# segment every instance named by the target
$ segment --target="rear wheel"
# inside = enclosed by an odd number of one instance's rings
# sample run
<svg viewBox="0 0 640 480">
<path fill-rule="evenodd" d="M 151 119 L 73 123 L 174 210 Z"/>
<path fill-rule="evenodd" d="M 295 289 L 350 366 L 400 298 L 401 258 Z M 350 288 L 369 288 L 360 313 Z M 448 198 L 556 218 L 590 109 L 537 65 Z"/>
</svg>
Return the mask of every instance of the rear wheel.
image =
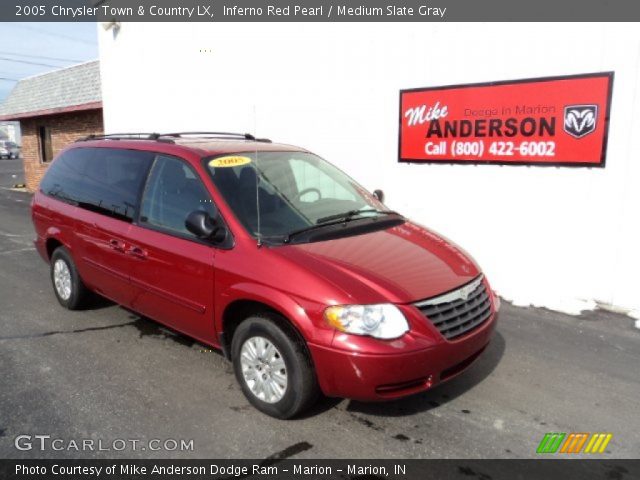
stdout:
<svg viewBox="0 0 640 480">
<path fill-rule="evenodd" d="M 292 329 L 280 327 L 286 320 L 273 318 L 269 316 L 253 316 L 242 322 L 234 332 L 231 350 L 235 374 L 247 399 L 260 411 L 276 418 L 287 419 L 299 414 L 311 406 L 316 400 L 318 393 L 317 383 L 311 360 L 302 341 Z"/>
<path fill-rule="evenodd" d="M 89 295 L 89 292 L 79 276 L 74 262 L 70 254 L 66 248 L 59 247 L 52 253 L 50 266 L 51 278 L 55 295 L 61 305 L 70 310 L 75 310 L 80 308 L 84 303 Z"/>
</svg>

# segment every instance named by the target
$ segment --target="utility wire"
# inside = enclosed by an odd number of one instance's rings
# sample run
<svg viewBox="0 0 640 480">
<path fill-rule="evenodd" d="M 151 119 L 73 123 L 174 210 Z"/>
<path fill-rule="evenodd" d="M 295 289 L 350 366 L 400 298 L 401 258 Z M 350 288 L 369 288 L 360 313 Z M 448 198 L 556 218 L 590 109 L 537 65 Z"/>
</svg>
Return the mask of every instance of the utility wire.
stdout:
<svg viewBox="0 0 640 480">
<path fill-rule="evenodd" d="M 41 66 L 57 68 L 61 68 L 61 66 L 59 65 L 54 65 L 42 63 L 34 62 L 23 60 L 13 59 L 5 57 L 0 56 L 0 60 L 24 64 L 34 65 L 37 66 Z"/>
<path fill-rule="evenodd" d="M 16 79 L 0 77 L 0 80 L 16 82 L 19 80 Z"/>
<path fill-rule="evenodd" d="M 30 58 L 50 60 L 64 62 L 73 62 L 80 63 L 84 61 L 84 60 L 69 59 L 53 57 L 26 54 L 3 51 L 0 51 L 0 55 L 8 55 L 12 56 Z"/>
<path fill-rule="evenodd" d="M 79 38 L 45 30 L 35 27 L 28 25 L 10 23 L 5 24 L 12 27 L 20 28 L 28 30 L 42 34 L 60 38 L 85 44 L 94 45 L 98 44 L 96 42 L 88 41 L 84 39 Z"/>
</svg>

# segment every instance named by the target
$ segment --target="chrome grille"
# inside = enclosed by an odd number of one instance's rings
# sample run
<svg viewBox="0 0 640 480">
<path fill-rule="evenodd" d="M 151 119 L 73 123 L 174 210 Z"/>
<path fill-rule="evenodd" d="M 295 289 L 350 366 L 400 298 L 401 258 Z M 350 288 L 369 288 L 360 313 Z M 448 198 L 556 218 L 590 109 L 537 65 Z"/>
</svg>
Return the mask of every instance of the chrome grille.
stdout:
<svg viewBox="0 0 640 480">
<path fill-rule="evenodd" d="M 450 340 L 467 333 L 480 325 L 488 319 L 491 313 L 491 305 L 489 296 L 484 284 L 482 275 L 464 286 L 451 292 L 429 299 L 414 304 L 423 314 L 440 332 L 446 339 Z"/>
</svg>

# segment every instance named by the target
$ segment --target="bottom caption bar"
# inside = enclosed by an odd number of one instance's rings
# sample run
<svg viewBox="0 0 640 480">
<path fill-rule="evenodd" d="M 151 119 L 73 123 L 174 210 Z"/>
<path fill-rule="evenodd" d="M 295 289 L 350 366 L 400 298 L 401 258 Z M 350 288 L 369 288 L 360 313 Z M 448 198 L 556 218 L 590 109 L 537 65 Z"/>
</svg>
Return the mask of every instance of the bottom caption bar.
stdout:
<svg viewBox="0 0 640 480">
<path fill-rule="evenodd" d="M 246 478 L 265 479 L 316 479 L 321 480 L 338 479 L 351 480 L 408 479 L 463 479 L 467 480 L 534 479 L 563 479 L 640 478 L 640 460 L 587 459 L 561 460 L 544 458 L 539 460 L 356 460 L 303 460 L 269 458 L 261 460 L 71 460 L 36 459 L 20 460 L 0 460 L 0 479 L 6 480 L 11 479 L 97 479 L 110 480 L 154 478 L 176 478 L 237 480 Z"/>
</svg>

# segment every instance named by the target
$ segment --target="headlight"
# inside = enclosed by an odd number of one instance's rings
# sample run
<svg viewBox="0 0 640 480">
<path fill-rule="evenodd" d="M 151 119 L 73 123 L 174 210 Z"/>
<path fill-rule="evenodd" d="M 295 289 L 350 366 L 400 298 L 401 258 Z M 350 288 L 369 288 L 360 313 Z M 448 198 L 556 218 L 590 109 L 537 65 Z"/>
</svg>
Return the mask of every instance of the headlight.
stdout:
<svg viewBox="0 0 640 480">
<path fill-rule="evenodd" d="M 391 339 L 398 338 L 409 330 L 407 320 L 398 308 L 390 304 L 380 304 L 376 305 L 366 305 L 332 306 L 327 308 L 324 312 L 324 317 L 327 323 L 337 329 L 343 332 L 359 335 L 365 335 L 383 339 Z"/>
</svg>

